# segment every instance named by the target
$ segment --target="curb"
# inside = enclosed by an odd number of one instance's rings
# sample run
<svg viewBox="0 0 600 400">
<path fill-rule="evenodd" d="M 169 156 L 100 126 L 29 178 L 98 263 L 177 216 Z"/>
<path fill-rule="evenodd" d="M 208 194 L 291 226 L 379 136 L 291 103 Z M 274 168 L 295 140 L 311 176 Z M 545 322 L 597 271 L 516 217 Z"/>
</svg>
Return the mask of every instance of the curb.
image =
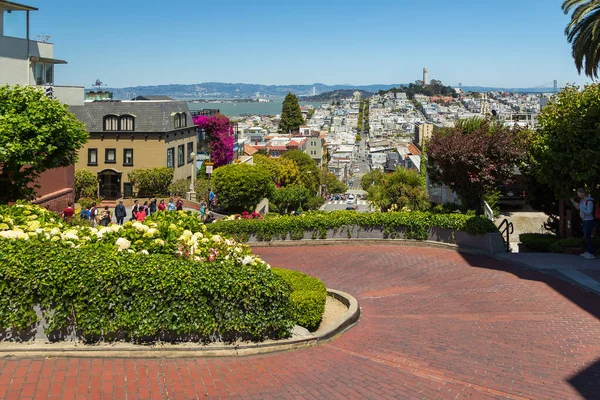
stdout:
<svg viewBox="0 0 600 400">
<path fill-rule="evenodd" d="M 327 289 L 328 294 L 349 308 L 328 328 L 315 331 L 311 337 L 235 345 L 210 345 L 201 346 L 194 343 L 142 345 L 137 345 L 129 343 L 115 343 L 95 345 L 87 345 L 77 342 L 49 343 L 22 343 L 6 342 L 0 345 L 0 357 L 74 357 L 97 358 L 166 358 L 199 357 L 227 357 L 246 356 L 271 353 L 312 347 L 324 342 L 328 341 L 341 334 L 356 324 L 360 316 L 360 308 L 356 299 L 347 293 L 331 289 Z"/>
</svg>

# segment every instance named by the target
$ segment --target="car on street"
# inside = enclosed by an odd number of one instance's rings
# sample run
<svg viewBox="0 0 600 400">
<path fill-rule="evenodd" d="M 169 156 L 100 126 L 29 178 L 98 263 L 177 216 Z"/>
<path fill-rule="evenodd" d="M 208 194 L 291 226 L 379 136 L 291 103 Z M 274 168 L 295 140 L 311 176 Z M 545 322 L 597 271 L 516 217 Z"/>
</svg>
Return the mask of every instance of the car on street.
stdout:
<svg viewBox="0 0 600 400">
<path fill-rule="evenodd" d="M 355 199 L 354 195 L 350 195 L 346 201 L 346 204 L 354 204 L 355 200 Z"/>
<path fill-rule="evenodd" d="M 349 210 L 356 211 L 355 207 L 353 206 L 349 206 L 345 208 L 345 210 Z"/>
</svg>

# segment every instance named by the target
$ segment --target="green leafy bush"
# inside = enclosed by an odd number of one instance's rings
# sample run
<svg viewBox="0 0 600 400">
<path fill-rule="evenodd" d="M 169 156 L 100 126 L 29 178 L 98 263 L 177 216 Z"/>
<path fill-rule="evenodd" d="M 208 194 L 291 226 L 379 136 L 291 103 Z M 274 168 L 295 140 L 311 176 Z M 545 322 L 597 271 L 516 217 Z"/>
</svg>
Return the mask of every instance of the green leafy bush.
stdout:
<svg viewBox="0 0 600 400">
<path fill-rule="evenodd" d="M 137 192 L 138 196 L 151 196 L 166 195 L 169 190 L 169 186 L 173 180 L 174 172 L 173 168 L 163 167 L 155 167 L 157 168 L 136 169 L 128 173 L 129 180 Z"/>
<path fill-rule="evenodd" d="M 499 231 L 493 222 L 483 217 L 469 216 L 461 214 L 440 214 L 425 212 L 356 213 L 352 211 L 339 211 L 327 212 L 317 211 L 307 213 L 300 216 L 282 216 L 257 220 L 232 220 L 219 221 L 207 226 L 208 232 L 219 233 L 237 238 L 241 240 L 247 240 L 250 235 L 254 235 L 260 240 L 285 239 L 288 235 L 293 239 L 301 239 L 305 232 L 312 232 L 317 238 L 326 239 L 328 229 L 338 230 L 345 227 L 356 226 L 362 229 L 382 228 L 387 236 L 394 236 L 399 229 L 404 229 L 406 238 L 424 240 L 428 237 L 428 228 L 440 228 L 464 231 L 473 234 L 481 234 Z"/>
<path fill-rule="evenodd" d="M 558 253 L 562 253 L 566 248 L 578 248 L 583 251 L 586 247 L 585 240 L 583 237 L 573 237 L 557 240 L 550 245 L 550 252 Z M 592 237 L 592 244 L 595 249 L 600 248 L 600 237 Z"/>
<path fill-rule="evenodd" d="M 537 252 L 550 252 L 553 245 L 560 240 L 556 235 L 552 234 L 526 233 L 519 235 L 519 239 L 520 243 L 524 245 L 531 250 Z"/>
<path fill-rule="evenodd" d="M 98 186 L 99 182 L 96 174 L 95 174 L 90 171 L 86 170 L 77 170 L 74 175 L 74 179 L 75 199 L 77 201 L 83 197 L 96 197 L 98 192 Z"/>
<path fill-rule="evenodd" d="M 295 323 L 312 331 L 319 327 L 324 311 L 327 294 L 326 287 L 322 281 L 318 279 L 297 271 L 274 268 L 271 268 L 273 272 L 281 277 L 290 287 L 292 291 L 290 297 L 292 305 Z"/>
<path fill-rule="evenodd" d="M 232 164 L 216 168 L 213 174 L 212 184 L 220 205 L 224 208 L 236 212 L 240 212 L 245 210 L 249 210 L 253 211 L 259 202 L 264 198 L 269 198 L 276 187 L 271 180 L 271 175 L 266 170 L 259 167 L 247 164 Z"/>
<path fill-rule="evenodd" d="M 213 263 L 200 263 L 167 255 L 143 255 L 124 252 L 103 252 L 83 251 L 56 243 L 51 245 L 29 240 L 0 240 L 2 248 L 0 254 L 0 329 L 28 329 L 38 320 L 32 307 L 38 302 L 49 324 L 47 332 L 59 338 L 61 332 L 74 326 L 86 340 L 95 341 L 99 339 L 156 340 L 172 337 L 200 340 L 219 338 L 225 340 L 278 338 L 287 337 L 297 315 L 290 303 L 290 291 L 288 285 L 270 270 L 255 264 L 241 266 L 229 260 L 223 260 Z"/>
</svg>

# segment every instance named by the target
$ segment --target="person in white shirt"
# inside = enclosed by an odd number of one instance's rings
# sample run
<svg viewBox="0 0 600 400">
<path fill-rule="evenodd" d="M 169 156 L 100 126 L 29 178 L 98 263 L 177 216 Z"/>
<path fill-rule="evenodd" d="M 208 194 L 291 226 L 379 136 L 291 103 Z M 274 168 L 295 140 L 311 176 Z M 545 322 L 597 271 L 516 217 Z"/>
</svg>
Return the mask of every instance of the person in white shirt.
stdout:
<svg viewBox="0 0 600 400">
<path fill-rule="evenodd" d="M 570 200 L 573 206 L 580 211 L 580 216 L 583 222 L 583 232 L 586 243 L 586 251 L 580 255 L 586 259 L 594 259 L 595 257 L 591 237 L 595 225 L 594 214 L 594 200 L 591 196 L 587 194 L 584 188 L 579 188 L 577 191 L 577 195 L 580 200 L 578 204 L 572 197 Z"/>
</svg>

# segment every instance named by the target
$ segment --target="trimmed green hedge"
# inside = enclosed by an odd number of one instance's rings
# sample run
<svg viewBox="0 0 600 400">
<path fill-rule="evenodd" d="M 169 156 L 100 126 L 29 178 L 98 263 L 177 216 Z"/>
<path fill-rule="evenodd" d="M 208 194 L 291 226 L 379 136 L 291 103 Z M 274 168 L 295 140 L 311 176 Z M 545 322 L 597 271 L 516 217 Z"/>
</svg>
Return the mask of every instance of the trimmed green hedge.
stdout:
<svg viewBox="0 0 600 400">
<path fill-rule="evenodd" d="M 326 287 L 322 281 L 316 278 L 297 271 L 276 268 L 272 268 L 273 272 L 280 276 L 284 281 L 288 283 L 292 291 L 290 298 L 292 303 L 294 317 L 297 324 L 306 328 L 312 331 L 317 329 L 324 313 L 327 294 Z"/>
<path fill-rule="evenodd" d="M 526 233 L 525 233 L 519 235 L 519 239 L 520 243 L 524 245 L 531 250 L 535 252 L 549 252 L 552 245 L 559 240 L 557 236 L 553 234 Z"/>
<path fill-rule="evenodd" d="M 209 232 L 218 233 L 234 237 L 242 241 L 247 241 L 250 235 L 254 234 L 258 239 L 267 241 L 279 238 L 283 239 L 288 235 L 293 239 L 302 239 L 305 232 L 311 232 L 314 239 L 327 239 L 327 229 L 337 230 L 349 226 L 357 226 L 362 229 L 383 228 L 386 235 L 393 236 L 399 228 L 403 228 L 407 239 L 425 240 L 428 236 L 428 228 L 440 228 L 464 231 L 473 234 L 481 234 L 499 231 L 493 222 L 486 218 L 457 214 L 442 214 L 427 212 L 365 213 L 358 213 L 354 211 L 341 211 L 325 212 L 321 211 L 303 214 L 299 216 L 282 216 L 257 220 L 222 220 L 207 226 Z"/>
<path fill-rule="evenodd" d="M 287 337 L 297 317 L 297 307 L 290 302 L 290 287 L 279 276 L 263 266 L 240 266 L 226 260 L 210 263 L 200 263 L 167 255 L 145 255 L 73 248 L 58 244 L 52 245 L 36 243 L 28 240 L 2 240 L 0 255 L 0 329 L 28 330 L 38 322 L 33 306 L 39 304 L 49 324 L 47 331 L 50 337 L 74 326 L 84 339 L 90 341 L 115 339 L 152 341 L 167 338 L 180 338 L 206 341 L 218 338 L 225 340 L 279 338 Z"/>
</svg>

